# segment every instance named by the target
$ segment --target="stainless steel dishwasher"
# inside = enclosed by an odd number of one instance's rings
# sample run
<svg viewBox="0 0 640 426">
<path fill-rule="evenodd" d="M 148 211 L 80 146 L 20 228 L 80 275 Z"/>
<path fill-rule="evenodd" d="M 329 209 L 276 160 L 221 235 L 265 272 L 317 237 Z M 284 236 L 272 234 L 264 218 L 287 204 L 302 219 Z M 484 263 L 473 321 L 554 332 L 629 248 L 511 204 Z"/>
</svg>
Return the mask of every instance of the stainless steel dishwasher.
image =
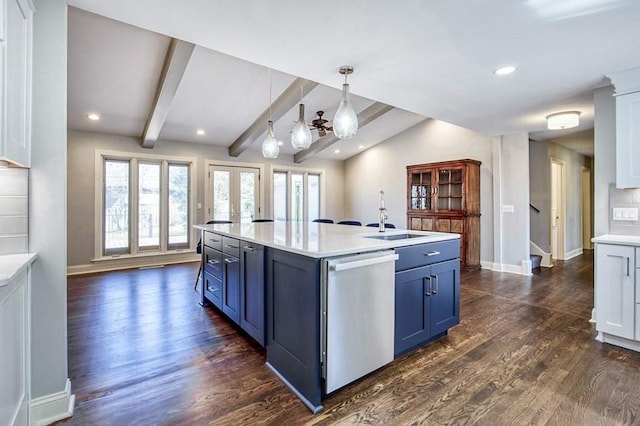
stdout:
<svg viewBox="0 0 640 426">
<path fill-rule="evenodd" d="M 330 259 L 323 262 L 322 297 L 322 317 L 321 338 L 323 377 L 325 381 L 325 392 L 329 393 L 363 376 L 392 361 L 394 357 L 394 285 L 395 261 L 398 257 L 392 249 Z"/>
</svg>

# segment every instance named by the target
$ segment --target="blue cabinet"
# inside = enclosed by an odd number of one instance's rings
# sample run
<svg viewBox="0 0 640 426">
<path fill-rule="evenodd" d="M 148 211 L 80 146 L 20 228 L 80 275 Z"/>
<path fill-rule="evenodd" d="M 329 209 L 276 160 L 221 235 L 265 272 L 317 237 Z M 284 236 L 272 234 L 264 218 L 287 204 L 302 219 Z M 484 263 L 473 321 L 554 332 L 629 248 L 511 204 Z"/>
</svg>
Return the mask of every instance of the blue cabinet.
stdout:
<svg viewBox="0 0 640 426">
<path fill-rule="evenodd" d="M 265 345 L 265 285 L 264 279 L 265 275 L 265 251 L 263 246 L 257 244 L 240 241 L 240 256 L 240 326 L 244 330 L 258 342 L 263 346 Z"/>
<path fill-rule="evenodd" d="M 459 248 L 458 240 L 418 245 L 396 249 L 399 256 L 396 266 L 395 293 L 395 327 L 394 352 L 396 357 L 439 337 L 446 335 L 448 329 L 459 323 L 459 305 L 460 261 L 457 257 Z"/>
</svg>

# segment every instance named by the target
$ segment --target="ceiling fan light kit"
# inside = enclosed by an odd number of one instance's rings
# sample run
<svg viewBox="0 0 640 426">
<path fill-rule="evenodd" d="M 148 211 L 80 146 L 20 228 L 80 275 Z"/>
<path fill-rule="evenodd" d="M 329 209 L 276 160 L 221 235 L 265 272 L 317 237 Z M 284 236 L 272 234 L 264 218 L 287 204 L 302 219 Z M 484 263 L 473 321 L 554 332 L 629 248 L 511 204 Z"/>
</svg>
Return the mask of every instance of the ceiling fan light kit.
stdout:
<svg viewBox="0 0 640 426">
<path fill-rule="evenodd" d="M 579 121 L 580 111 L 567 111 L 563 112 L 551 114 L 546 117 L 547 121 L 547 126 L 549 130 L 560 130 L 573 128 L 579 126 Z"/>
<path fill-rule="evenodd" d="M 333 120 L 333 130 L 336 137 L 340 139 L 351 139 L 356 135 L 358 127 L 358 119 L 349 97 L 349 86 L 347 83 L 347 76 L 355 70 L 350 66 L 341 66 L 339 72 L 345 76 L 345 81 L 343 85 L 342 99 Z"/>
</svg>

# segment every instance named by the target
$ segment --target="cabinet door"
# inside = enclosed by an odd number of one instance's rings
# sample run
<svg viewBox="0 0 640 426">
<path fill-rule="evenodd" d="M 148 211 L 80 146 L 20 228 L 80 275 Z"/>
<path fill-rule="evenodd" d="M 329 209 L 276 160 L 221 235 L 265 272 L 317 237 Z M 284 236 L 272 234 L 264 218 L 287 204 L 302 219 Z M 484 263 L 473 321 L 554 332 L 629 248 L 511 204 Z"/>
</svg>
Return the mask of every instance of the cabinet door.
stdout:
<svg viewBox="0 0 640 426">
<path fill-rule="evenodd" d="M 240 280 L 241 300 L 240 307 L 241 311 L 240 320 L 240 326 L 259 343 L 264 347 L 265 341 L 265 291 L 264 274 L 265 276 L 264 250 L 263 246 L 251 243 L 241 242 L 241 256 L 240 260 L 241 272 Z"/>
<path fill-rule="evenodd" d="M 597 330 L 617 336 L 630 339 L 634 338 L 635 293 L 634 284 L 634 248 L 629 246 L 622 246 L 602 244 L 596 244 L 596 316 Z"/>
<path fill-rule="evenodd" d="M 640 92 L 637 92 L 616 96 L 616 185 L 619 188 L 635 188 L 640 187 L 640 144 L 637 142 L 640 137 Z"/>
<path fill-rule="evenodd" d="M 459 323 L 459 312 L 460 262 L 456 260 L 434 264 L 431 268 L 430 274 L 431 278 L 431 292 L 429 309 L 430 331 L 430 337 L 437 335 L 446 331 Z"/>
<path fill-rule="evenodd" d="M 459 166 L 438 170 L 438 182 L 436 191 L 437 197 L 437 211 L 464 211 L 463 201 L 464 167 L 464 166 Z"/>
<path fill-rule="evenodd" d="M 419 211 L 431 211 L 435 209 L 433 198 L 436 191 L 436 174 L 434 169 L 426 169 L 417 171 L 409 172 L 408 176 L 409 194 L 408 210 Z"/>
<path fill-rule="evenodd" d="M 6 81 L 5 93 L 6 121 L 2 127 L 6 129 L 0 155 L 27 168 L 30 164 L 30 148 L 31 74 L 31 47 L 32 13 L 28 3 L 23 0 L 6 0 L 6 41 L 4 45 Z"/>
<path fill-rule="evenodd" d="M 235 257 L 227 255 L 224 255 L 223 264 L 223 277 L 222 308 L 223 312 L 231 319 L 238 324 L 240 323 L 240 266 L 239 259 Z"/>
<path fill-rule="evenodd" d="M 430 267 L 426 266 L 395 273 L 395 323 L 394 354 L 397 355 L 427 340 L 430 336 L 427 305 L 431 296 L 429 291 L 430 285 Z"/>
</svg>

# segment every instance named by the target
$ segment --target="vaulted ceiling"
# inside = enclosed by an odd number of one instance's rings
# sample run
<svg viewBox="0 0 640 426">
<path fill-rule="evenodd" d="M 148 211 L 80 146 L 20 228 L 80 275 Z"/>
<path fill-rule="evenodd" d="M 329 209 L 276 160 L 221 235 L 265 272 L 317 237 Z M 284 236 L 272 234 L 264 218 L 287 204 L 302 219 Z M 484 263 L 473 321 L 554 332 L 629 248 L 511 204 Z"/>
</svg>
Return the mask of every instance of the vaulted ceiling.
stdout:
<svg viewBox="0 0 640 426">
<path fill-rule="evenodd" d="M 526 130 L 533 139 L 573 140 L 565 137 L 575 132 L 577 140 L 593 127 L 593 89 L 609 84 L 606 75 L 640 65 L 640 3 L 636 0 L 521 0 L 469 0 L 462 2 L 411 0 L 396 2 L 373 0 L 302 2 L 290 0 L 252 1 L 70 0 L 69 21 L 69 71 L 68 128 L 135 136 L 150 147 L 157 138 L 228 147 L 234 156 L 246 149 L 258 150 L 266 128 L 269 100 L 268 69 L 272 69 L 272 102 L 276 136 L 284 141 L 280 153 L 295 154 L 288 140 L 302 90 L 308 123 L 320 109 L 330 120 L 337 109 L 343 77 L 337 71 L 342 64 L 356 67 L 349 79 L 354 107 L 361 114 L 377 112 L 353 140 L 336 141 L 330 132 L 307 152 L 296 153 L 297 163 L 314 156 L 343 160 L 432 116 L 491 136 Z M 581 110 L 581 126 L 571 130 L 549 132 L 545 128 L 545 115 L 564 110 Z M 516 65 L 517 71 L 501 78 L 491 72 L 502 65 Z M 101 113 L 102 121 L 89 122 L 84 115 L 92 110 Z M 196 129 L 205 129 L 205 135 L 196 135 Z"/>
</svg>

